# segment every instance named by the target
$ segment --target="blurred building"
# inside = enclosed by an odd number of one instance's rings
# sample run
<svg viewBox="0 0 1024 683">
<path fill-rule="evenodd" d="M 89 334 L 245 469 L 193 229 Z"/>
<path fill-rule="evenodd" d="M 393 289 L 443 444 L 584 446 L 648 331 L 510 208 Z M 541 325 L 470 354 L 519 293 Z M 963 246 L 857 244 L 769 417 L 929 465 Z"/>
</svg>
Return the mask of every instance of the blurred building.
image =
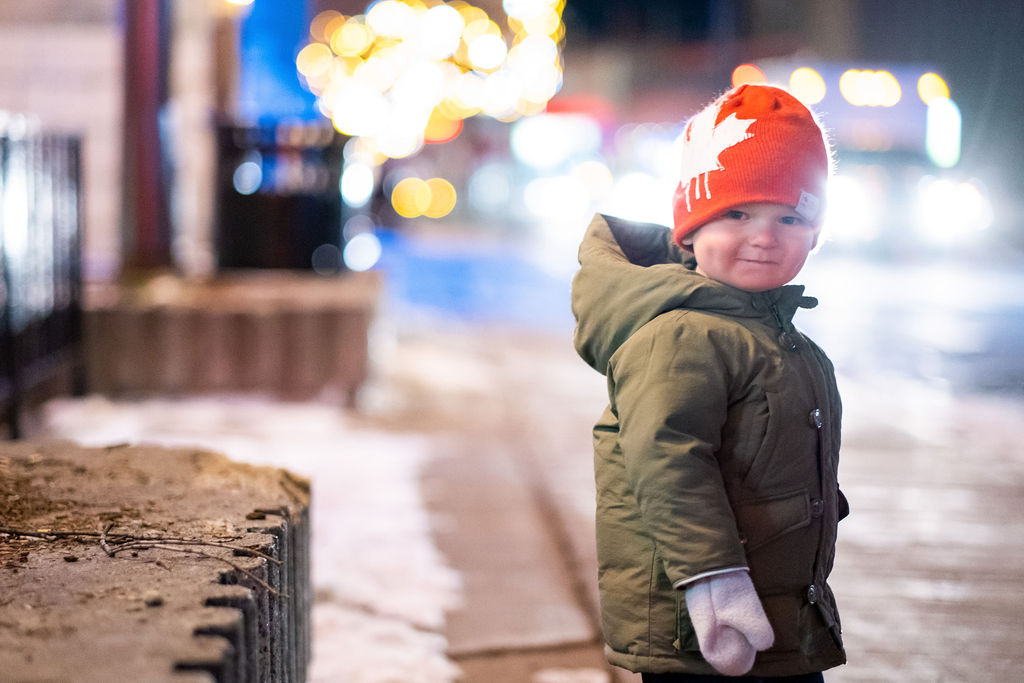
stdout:
<svg viewBox="0 0 1024 683">
<path fill-rule="evenodd" d="M 728 84 L 734 66 L 771 57 L 845 63 L 912 60 L 933 63 L 946 72 L 964 116 L 963 164 L 989 176 L 993 192 L 1011 196 L 1014 182 L 1001 189 L 1021 142 L 1006 132 L 1020 103 L 1021 54 L 1008 35 L 1022 23 L 1020 3 L 988 2 L 964 15 L 955 2 L 886 4 L 872 0 L 846 0 L 824 3 L 807 0 L 707 0 L 695 2 L 601 0 L 567 1 L 562 9 L 562 83 L 547 111 L 589 117 L 605 147 L 643 123 L 665 125 L 663 135 Z M 303 96 L 289 59 L 303 46 L 302 25 L 328 9 L 350 16 L 367 11 L 367 4 L 356 0 L 300 0 L 254 5 L 236 0 L 136 0 L 134 7 L 156 2 L 165 9 L 161 35 L 166 42 L 166 98 L 158 118 L 166 171 L 171 259 L 181 273 L 202 274 L 217 270 L 218 230 L 228 216 L 267 213 L 218 200 L 227 178 L 246 163 L 246 149 L 230 149 L 229 127 L 271 125 L 282 120 L 326 127 L 327 119 L 316 115 L 312 95 Z M 85 236 L 83 246 L 86 277 L 113 278 L 132 243 L 124 205 L 125 131 L 126 39 L 125 0 L 38 1 L 0 0 L 0 109 L 37 115 L 47 126 L 83 134 Z M 448 220 L 491 225 L 505 218 L 529 222 L 527 186 L 538 175 L 514 159 L 512 123 L 473 117 L 450 143 L 430 146 L 414 157 L 375 170 L 376 222 L 403 223 L 388 201 L 398 182 L 410 175 L 448 180 L 459 198 Z M 283 177 L 330 185 L 338 180 L 294 163 Z M 582 173 L 625 175 L 632 171 L 620 157 L 583 168 Z M 479 0 L 473 3 L 502 25 L 504 4 L 499 0 Z M 560 190 L 550 184 L 533 187 L 533 197 Z M 340 163 L 329 148 L 323 148 L 323 166 Z M 294 77 L 288 88 L 273 90 L 274 80 Z M 995 92 L 1009 98 L 1007 108 L 995 102 Z M 631 148 L 631 155 L 649 155 L 642 145 Z M 262 23 L 247 19 L 262 14 Z M 238 157 L 225 165 L 226 154 Z"/>
</svg>

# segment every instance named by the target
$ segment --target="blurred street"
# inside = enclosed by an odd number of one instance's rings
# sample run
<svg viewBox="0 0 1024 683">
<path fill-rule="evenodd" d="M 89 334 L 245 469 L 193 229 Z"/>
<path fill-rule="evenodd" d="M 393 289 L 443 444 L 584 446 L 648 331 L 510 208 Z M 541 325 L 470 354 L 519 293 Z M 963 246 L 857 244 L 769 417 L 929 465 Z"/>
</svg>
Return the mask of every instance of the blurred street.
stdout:
<svg viewBox="0 0 1024 683">
<path fill-rule="evenodd" d="M 596 609 L 590 426 L 604 404 L 604 379 L 581 363 L 572 349 L 567 287 L 571 266 L 539 268 L 526 250 L 498 240 L 469 240 L 433 235 L 389 241 L 382 264 L 388 292 L 372 337 L 373 374 L 355 411 L 342 412 L 328 402 L 294 403 L 234 397 L 113 403 L 99 398 L 53 402 L 48 412 L 47 433 L 95 442 L 138 441 L 203 444 L 243 460 L 280 465 L 314 477 L 315 681 L 438 681 L 595 683 L 639 680 L 603 663 Z M 800 312 L 796 321 L 834 356 L 844 397 L 844 447 L 839 478 L 854 512 L 842 523 L 834 582 L 851 663 L 827 674 L 828 681 L 1011 681 L 1023 664 L 1024 595 L 1017 588 L 1024 571 L 1024 454 L 1024 371 L 1018 350 L 1024 302 L 1019 274 L 1012 269 L 966 269 L 944 264 L 876 265 L 818 255 L 801 278 L 822 301 L 820 309 Z"/>
</svg>

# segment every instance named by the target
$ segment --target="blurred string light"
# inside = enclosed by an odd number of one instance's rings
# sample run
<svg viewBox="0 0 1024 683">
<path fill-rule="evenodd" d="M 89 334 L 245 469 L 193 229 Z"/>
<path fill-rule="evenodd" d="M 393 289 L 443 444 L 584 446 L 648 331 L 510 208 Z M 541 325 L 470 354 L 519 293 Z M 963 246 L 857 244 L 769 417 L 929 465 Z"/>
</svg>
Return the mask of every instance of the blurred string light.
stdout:
<svg viewBox="0 0 1024 683">
<path fill-rule="evenodd" d="M 902 89 L 896 77 L 888 71 L 880 71 L 849 69 L 841 75 L 839 82 L 840 92 L 849 103 L 858 106 L 887 107 L 895 106 L 902 97 Z"/>
<path fill-rule="evenodd" d="M 750 64 L 742 64 L 733 69 L 731 80 L 733 88 L 745 84 L 767 83 L 767 79 L 763 71 L 757 66 Z"/>
<path fill-rule="evenodd" d="M 807 67 L 802 67 L 793 71 L 789 80 L 789 87 L 794 96 L 806 105 L 811 106 L 817 104 L 823 100 L 826 94 L 826 84 L 822 76 L 814 69 Z"/>
<path fill-rule="evenodd" d="M 297 55 L 296 66 L 306 86 L 317 96 L 318 107 L 341 133 L 362 139 L 357 149 L 361 158 L 378 166 L 388 158 L 403 158 L 417 153 L 424 144 L 448 142 L 459 134 L 464 119 L 481 114 L 506 122 L 541 112 L 562 86 L 560 44 L 565 32 L 561 17 L 565 0 L 504 0 L 508 30 L 503 30 L 483 10 L 461 0 L 379 0 L 370 4 L 364 14 L 347 16 L 331 9 L 316 15 L 310 26 L 311 41 Z"/>
<path fill-rule="evenodd" d="M 422 216 L 430 218 L 441 218 L 452 212 L 457 200 L 456 191 L 449 181 L 437 177 L 426 180 L 411 176 L 401 179 L 395 186 L 391 194 L 391 203 L 397 213 L 406 218 L 414 218 Z"/>
</svg>

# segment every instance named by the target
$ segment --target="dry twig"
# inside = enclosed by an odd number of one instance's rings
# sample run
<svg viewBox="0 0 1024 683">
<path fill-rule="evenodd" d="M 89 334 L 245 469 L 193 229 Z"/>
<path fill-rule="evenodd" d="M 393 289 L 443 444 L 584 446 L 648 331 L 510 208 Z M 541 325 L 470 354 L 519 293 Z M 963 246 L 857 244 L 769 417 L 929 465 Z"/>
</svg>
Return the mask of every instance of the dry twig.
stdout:
<svg viewBox="0 0 1024 683">
<path fill-rule="evenodd" d="M 168 551 L 194 554 L 224 562 L 274 595 L 287 597 L 287 595 L 275 589 L 259 577 L 235 563 L 225 558 L 187 546 L 200 546 L 221 548 L 231 550 L 236 553 L 260 558 L 281 566 L 281 561 L 260 551 L 240 546 L 224 543 L 176 537 L 156 536 L 137 537 L 129 534 L 109 534 L 114 525 L 110 524 L 98 532 L 37 530 L 33 531 L 4 527 L 0 527 L 0 534 L 15 537 L 34 538 L 50 542 L 60 539 L 84 541 L 98 537 L 100 547 L 108 557 L 114 558 L 118 552 L 129 550 L 138 550 L 159 549 Z"/>
</svg>

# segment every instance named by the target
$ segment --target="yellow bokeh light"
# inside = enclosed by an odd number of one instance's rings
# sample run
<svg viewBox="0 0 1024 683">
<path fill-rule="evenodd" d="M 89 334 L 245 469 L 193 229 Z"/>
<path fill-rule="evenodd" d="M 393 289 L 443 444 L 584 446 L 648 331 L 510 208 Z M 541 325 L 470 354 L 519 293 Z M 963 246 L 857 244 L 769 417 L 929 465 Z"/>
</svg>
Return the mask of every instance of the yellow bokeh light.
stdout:
<svg viewBox="0 0 1024 683">
<path fill-rule="evenodd" d="M 846 71 L 841 75 L 839 83 L 840 92 L 844 98 L 851 104 L 861 107 L 864 103 L 861 95 L 861 91 L 858 86 L 861 72 L 858 70 L 851 69 Z"/>
<path fill-rule="evenodd" d="M 902 96 L 902 91 L 898 81 L 889 71 L 847 70 L 840 78 L 840 92 L 847 101 L 856 106 L 877 106 L 888 107 L 895 106 L 900 100 Z"/>
<path fill-rule="evenodd" d="M 950 93 L 949 88 L 942 77 L 934 73 L 930 72 L 922 75 L 919 79 L 917 85 L 918 93 L 921 99 L 925 104 L 929 104 L 934 100 L 941 98 L 950 98 Z"/>
<path fill-rule="evenodd" d="M 457 7 L 457 8 L 465 23 L 468 26 L 478 20 L 491 21 L 485 11 L 477 7 L 466 4 Z"/>
<path fill-rule="evenodd" d="M 354 57 L 363 53 L 373 44 L 375 35 L 371 29 L 358 18 L 350 18 L 332 34 L 330 41 L 331 49 L 341 57 Z"/>
<path fill-rule="evenodd" d="M 479 108 L 475 108 L 466 106 L 452 96 L 447 97 L 438 104 L 437 109 L 446 117 L 452 120 L 463 119 L 473 116 L 479 112 Z"/>
<path fill-rule="evenodd" d="M 412 34 L 416 19 L 416 11 L 410 4 L 393 0 L 383 0 L 372 5 L 365 17 L 365 21 L 376 34 L 382 36 L 403 39 Z"/>
<path fill-rule="evenodd" d="M 826 84 L 821 75 L 813 69 L 805 67 L 794 70 L 790 77 L 789 86 L 791 91 L 795 97 L 808 106 L 816 104 L 825 98 L 826 90 Z"/>
<path fill-rule="evenodd" d="M 500 28 L 492 21 L 488 18 L 479 18 L 471 22 L 467 22 L 462 32 L 462 39 L 465 43 L 470 44 L 478 38 L 487 35 L 495 36 L 501 38 L 501 33 Z"/>
<path fill-rule="evenodd" d="M 879 90 L 878 106 L 890 107 L 896 105 L 900 100 L 902 96 L 902 91 L 898 81 L 894 75 L 887 71 L 876 72 L 877 86 Z"/>
<path fill-rule="evenodd" d="M 347 22 L 349 18 L 339 13 L 338 15 L 330 19 L 324 26 L 322 30 L 323 32 L 324 38 L 323 42 L 330 45 L 331 36 L 343 26 Z"/>
<path fill-rule="evenodd" d="M 458 48 L 462 33 L 465 27 L 464 19 L 456 10 L 448 5 L 442 4 L 433 7 L 425 12 L 423 16 L 422 27 L 419 37 L 421 50 L 427 55 L 435 59 L 444 59 L 452 55 Z"/>
<path fill-rule="evenodd" d="M 329 43 L 331 33 L 345 21 L 345 17 L 339 12 L 335 10 L 327 10 L 317 14 L 311 22 L 309 31 L 311 38 L 315 41 L 323 43 Z"/>
<path fill-rule="evenodd" d="M 733 70 L 731 81 L 734 88 L 743 84 L 765 83 L 767 79 L 762 70 L 754 65 L 750 64 L 743 64 L 738 66 Z"/>
<path fill-rule="evenodd" d="M 559 14 L 552 10 L 548 10 L 536 16 L 526 19 L 522 21 L 523 29 L 529 34 L 548 35 L 552 35 L 556 33 L 560 27 L 561 21 Z"/>
<path fill-rule="evenodd" d="M 463 125 L 461 116 L 454 116 L 449 113 L 450 109 L 440 106 L 431 113 L 424 132 L 424 141 L 430 143 L 440 143 L 447 142 L 455 138 L 461 132 Z"/>
<path fill-rule="evenodd" d="M 365 13 L 350 17 L 332 9 L 317 14 L 310 25 L 311 44 L 301 51 L 295 62 L 305 87 L 317 96 L 317 107 L 341 131 L 355 138 L 365 138 L 377 157 L 401 158 L 417 153 L 425 142 L 445 142 L 457 136 L 465 118 L 482 114 L 504 122 L 544 112 L 549 100 L 562 88 L 561 43 L 566 32 L 562 17 L 566 0 L 505 0 L 506 26 L 503 30 L 484 10 L 464 0 L 378 0 L 369 4 Z"/>
<path fill-rule="evenodd" d="M 426 181 L 415 177 L 408 177 L 397 183 L 392 192 L 391 198 L 392 206 L 398 215 L 408 218 L 414 218 L 422 215 L 431 207 L 431 190 Z"/>
<path fill-rule="evenodd" d="M 501 66 L 507 55 L 507 48 L 503 39 L 499 36 L 488 33 L 477 37 L 468 42 L 468 57 L 474 68 L 484 71 L 494 70 Z"/>
<path fill-rule="evenodd" d="M 430 218 L 441 218 L 449 214 L 455 207 L 457 200 L 457 192 L 451 183 L 443 178 L 436 177 L 425 181 L 430 195 L 428 206 L 422 214 Z"/>
<path fill-rule="evenodd" d="M 506 14 L 511 18 L 520 19 L 528 19 L 537 16 L 549 9 L 552 4 L 546 0 L 503 0 L 503 8 Z"/>
<path fill-rule="evenodd" d="M 321 43 L 311 43 L 303 48 L 296 57 L 296 64 L 299 72 L 307 78 L 314 79 L 325 74 L 330 71 L 333 61 L 333 54 L 327 46 Z"/>
</svg>

